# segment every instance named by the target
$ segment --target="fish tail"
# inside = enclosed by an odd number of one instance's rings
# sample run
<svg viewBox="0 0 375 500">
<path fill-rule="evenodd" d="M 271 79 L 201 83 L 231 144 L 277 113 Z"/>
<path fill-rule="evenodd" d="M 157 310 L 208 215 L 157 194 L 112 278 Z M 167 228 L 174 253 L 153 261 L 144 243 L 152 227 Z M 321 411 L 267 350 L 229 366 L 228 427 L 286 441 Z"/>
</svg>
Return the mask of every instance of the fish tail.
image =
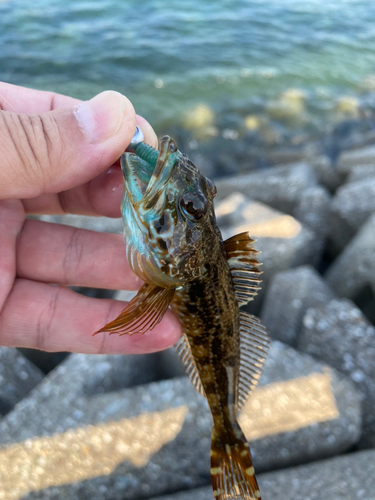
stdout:
<svg viewBox="0 0 375 500">
<path fill-rule="evenodd" d="M 245 437 L 238 439 L 234 444 L 228 445 L 220 438 L 216 434 L 214 429 L 212 435 L 211 456 L 211 468 L 210 470 L 212 482 L 214 499 L 219 500 L 239 499 L 248 500 L 261 500 L 259 489 L 257 482 L 250 452 Z"/>
</svg>

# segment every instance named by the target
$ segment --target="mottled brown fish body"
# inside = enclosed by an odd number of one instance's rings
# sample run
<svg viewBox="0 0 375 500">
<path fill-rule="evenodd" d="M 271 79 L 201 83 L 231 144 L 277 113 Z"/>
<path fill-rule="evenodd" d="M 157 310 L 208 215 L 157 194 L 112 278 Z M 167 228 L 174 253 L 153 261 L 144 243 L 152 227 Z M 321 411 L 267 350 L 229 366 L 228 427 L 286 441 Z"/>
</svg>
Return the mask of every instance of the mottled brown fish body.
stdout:
<svg viewBox="0 0 375 500">
<path fill-rule="evenodd" d="M 243 496 L 250 499 L 261 499 L 252 464 L 251 455 L 244 435 L 237 421 L 237 393 L 239 370 L 240 331 L 239 310 L 230 270 L 222 243 L 207 247 L 212 250 L 207 258 L 211 263 L 206 265 L 201 279 L 192 282 L 176 292 L 171 306 L 178 317 L 189 343 L 201 384 L 212 414 L 213 422 L 211 457 L 211 473 L 214 497 L 218 499 L 227 498 L 224 493 L 231 489 L 223 483 L 230 470 L 224 475 L 225 463 L 229 469 L 232 461 L 240 465 L 241 471 L 237 480 L 238 494 L 245 494 L 250 487 L 254 496 Z M 246 488 L 242 482 L 249 483 Z"/>
<path fill-rule="evenodd" d="M 178 316 L 184 334 L 176 348 L 197 391 L 206 396 L 213 418 L 211 457 L 211 474 L 214 497 L 218 500 L 241 498 L 245 500 L 258 500 L 260 496 L 248 445 L 237 421 L 237 415 L 258 382 L 268 344 L 267 332 L 260 320 L 240 310 L 240 306 L 250 301 L 259 289 L 259 266 L 251 237 L 245 232 L 223 241 L 215 219 L 213 200 L 217 192 L 214 184 L 202 175 L 188 157 L 179 152 L 173 139 L 166 136 L 161 141 L 156 164 L 150 164 L 156 153 L 144 144 L 136 154 L 125 154 L 121 161 L 125 187 L 121 208 L 123 216 L 127 258 L 132 270 L 146 283 L 118 317 L 98 331 L 121 335 L 142 333 L 153 328 L 160 321 L 170 305 Z"/>
<path fill-rule="evenodd" d="M 222 254 L 224 249 L 216 253 L 216 261 L 206 265 L 201 279 L 195 280 L 176 292 L 171 305 L 179 319 L 190 346 L 203 388 L 213 416 L 215 428 L 224 432 L 232 426 L 234 417 L 235 395 L 238 378 L 239 362 L 239 318 L 238 307 L 226 258 Z"/>
</svg>

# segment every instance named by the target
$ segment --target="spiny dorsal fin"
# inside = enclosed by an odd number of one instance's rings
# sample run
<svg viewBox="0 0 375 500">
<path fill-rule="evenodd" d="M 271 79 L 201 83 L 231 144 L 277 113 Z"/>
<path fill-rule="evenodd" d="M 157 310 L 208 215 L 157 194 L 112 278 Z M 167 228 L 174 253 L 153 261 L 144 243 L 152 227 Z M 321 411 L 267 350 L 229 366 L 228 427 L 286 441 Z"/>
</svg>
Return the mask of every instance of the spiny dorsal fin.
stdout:
<svg viewBox="0 0 375 500">
<path fill-rule="evenodd" d="M 192 383 L 197 390 L 201 395 L 205 396 L 205 392 L 203 388 L 193 355 L 192 354 L 191 349 L 189 343 L 185 334 L 184 333 L 176 345 L 176 350 L 184 366 L 186 374 L 190 379 Z"/>
<path fill-rule="evenodd" d="M 151 285 L 145 283 L 140 289 L 137 294 L 128 304 L 118 317 L 114 320 L 106 325 L 95 333 L 106 332 L 112 334 L 117 334 L 122 335 L 127 334 L 144 333 L 149 330 L 151 330 L 160 322 L 168 308 L 169 305 L 173 298 L 175 290 Z"/>
<path fill-rule="evenodd" d="M 234 285 L 236 297 L 240 306 L 246 304 L 254 298 L 260 288 L 261 281 L 259 278 L 262 273 L 259 269 L 260 264 L 257 260 L 257 256 L 260 252 L 255 250 L 253 245 L 255 240 L 251 239 L 247 231 L 227 239 L 224 243 L 226 253 L 229 266 L 230 267 Z"/>
<path fill-rule="evenodd" d="M 258 383 L 263 367 L 269 345 L 269 339 L 267 329 L 260 319 L 244 311 L 240 311 L 240 363 L 238 393 L 237 406 L 239 411 L 241 410 L 251 393 Z"/>
</svg>

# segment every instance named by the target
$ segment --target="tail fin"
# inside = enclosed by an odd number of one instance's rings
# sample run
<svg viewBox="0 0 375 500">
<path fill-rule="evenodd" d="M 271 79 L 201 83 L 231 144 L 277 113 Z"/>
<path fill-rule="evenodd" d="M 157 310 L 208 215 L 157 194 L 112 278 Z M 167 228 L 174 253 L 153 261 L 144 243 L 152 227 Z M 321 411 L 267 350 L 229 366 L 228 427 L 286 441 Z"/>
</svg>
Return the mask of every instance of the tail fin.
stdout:
<svg viewBox="0 0 375 500">
<path fill-rule="evenodd" d="M 239 499 L 246 500 L 261 500 L 260 494 L 251 457 L 250 451 L 245 440 L 239 440 L 233 445 L 224 444 L 217 436 L 213 430 L 212 438 L 211 455 L 211 475 L 214 499 L 219 500 Z"/>
</svg>

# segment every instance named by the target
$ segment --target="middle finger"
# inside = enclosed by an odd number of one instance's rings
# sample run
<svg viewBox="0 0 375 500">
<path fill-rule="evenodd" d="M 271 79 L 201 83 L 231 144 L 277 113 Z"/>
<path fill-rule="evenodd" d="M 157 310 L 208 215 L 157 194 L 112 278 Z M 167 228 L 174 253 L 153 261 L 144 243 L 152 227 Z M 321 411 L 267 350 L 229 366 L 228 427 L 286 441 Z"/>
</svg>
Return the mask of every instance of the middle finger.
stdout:
<svg viewBox="0 0 375 500">
<path fill-rule="evenodd" d="M 104 233 L 33 220 L 27 220 L 19 237 L 17 248 L 17 277 L 49 283 L 111 289 L 137 290 L 143 283 L 131 270 L 125 257 L 125 247 L 122 236 L 117 234 Z"/>
</svg>

